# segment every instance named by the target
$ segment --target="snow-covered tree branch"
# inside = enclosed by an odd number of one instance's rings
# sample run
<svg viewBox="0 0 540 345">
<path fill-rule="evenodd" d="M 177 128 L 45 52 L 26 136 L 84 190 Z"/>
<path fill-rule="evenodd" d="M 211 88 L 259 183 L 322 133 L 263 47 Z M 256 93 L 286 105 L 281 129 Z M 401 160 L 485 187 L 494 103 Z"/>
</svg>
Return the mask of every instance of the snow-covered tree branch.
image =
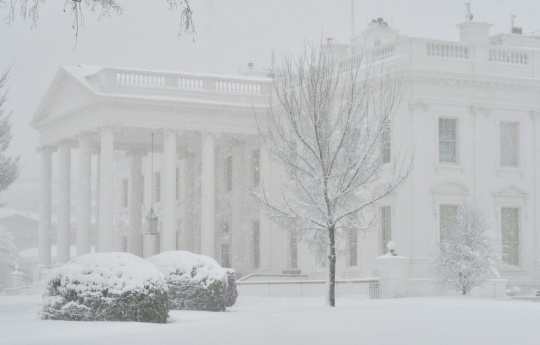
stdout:
<svg viewBox="0 0 540 345">
<path fill-rule="evenodd" d="M 341 61 L 345 57 L 332 50 L 330 46 L 308 45 L 297 58 L 285 53 L 280 62 L 271 66 L 274 77 L 271 105 L 266 118 L 257 122 L 263 145 L 273 159 L 283 167 L 285 174 L 280 197 L 269 196 L 265 187 L 252 193 L 268 210 L 271 218 L 300 239 L 316 246 L 324 245 L 327 249 L 328 289 L 328 303 L 335 307 L 335 270 L 337 241 L 353 231 L 367 231 L 375 224 L 374 207 L 378 202 L 391 194 L 404 182 L 412 168 L 412 156 L 409 160 L 396 155 L 388 172 L 382 172 L 381 142 L 384 134 L 391 130 L 393 117 L 402 100 L 404 92 L 403 72 L 389 71 L 382 65 L 376 69 L 362 59 L 363 55 L 357 55 L 346 65 Z"/>
<path fill-rule="evenodd" d="M 464 295 L 468 294 L 474 287 L 479 286 L 488 281 L 491 277 L 498 278 L 499 276 L 496 267 L 500 264 L 501 260 L 498 253 L 498 249 L 488 235 L 489 223 L 483 210 L 478 204 L 470 203 L 463 203 L 459 208 L 454 224 L 445 235 L 445 240 L 440 244 L 440 248 L 433 258 L 432 266 L 435 288 L 441 292 L 450 289 L 459 291 Z"/>
<path fill-rule="evenodd" d="M 99 18 L 110 16 L 114 14 L 121 15 L 124 10 L 118 0 L 64 0 L 64 11 L 70 11 L 73 18 L 73 27 L 77 34 L 80 27 L 84 25 L 84 10 L 97 14 Z M 6 8 L 8 12 L 6 18 L 9 24 L 19 16 L 23 19 L 30 18 L 32 22 L 32 27 L 37 26 L 41 7 L 47 3 L 47 0 L 0 0 L 0 9 Z M 183 33 L 191 35 L 195 34 L 195 29 L 193 21 L 193 13 L 190 4 L 190 0 L 166 0 L 168 5 L 171 10 L 176 10 L 179 6 L 183 7 L 180 16 L 180 28 L 179 35 Z"/>
</svg>

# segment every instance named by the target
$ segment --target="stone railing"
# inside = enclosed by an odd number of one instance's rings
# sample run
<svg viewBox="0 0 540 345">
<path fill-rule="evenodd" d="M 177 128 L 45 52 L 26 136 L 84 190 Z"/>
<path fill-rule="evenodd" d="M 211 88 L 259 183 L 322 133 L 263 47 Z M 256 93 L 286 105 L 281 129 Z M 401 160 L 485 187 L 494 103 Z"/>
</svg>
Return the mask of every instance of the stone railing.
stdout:
<svg viewBox="0 0 540 345">
<path fill-rule="evenodd" d="M 395 44 L 390 44 L 383 47 L 377 48 L 372 51 L 372 57 L 373 61 L 376 61 L 388 58 L 395 55 Z"/>
<path fill-rule="evenodd" d="M 427 41 L 426 51 L 428 56 L 441 58 L 460 59 L 464 59 L 466 60 L 470 58 L 470 54 L 469 47 L 461 43 L 451 42 L 431 41 Z"/>
<path fill-rule="evenodd" d="M 270 88 L 271 79 L 267 78 L 201 75 L 169 72 L 139 71 L 110 68 L 106 68 L 90 78 L 99 84 L 104 91 L 120 88 L 126 88 L 135 90 L 140 89 L 171 91 L 177 90 L 195 92 L 210 92 L 227 94 L 260 95 L 267 94 Z"/>
<path fill-rule="evenodd" d="M 525 50 L 511 49 L 504 47 L 491 47 L 489 50 L 489 62 L 502 63 L 521 65 L 529 65 L 530 61 L 529 52 Z"/>
</svg>

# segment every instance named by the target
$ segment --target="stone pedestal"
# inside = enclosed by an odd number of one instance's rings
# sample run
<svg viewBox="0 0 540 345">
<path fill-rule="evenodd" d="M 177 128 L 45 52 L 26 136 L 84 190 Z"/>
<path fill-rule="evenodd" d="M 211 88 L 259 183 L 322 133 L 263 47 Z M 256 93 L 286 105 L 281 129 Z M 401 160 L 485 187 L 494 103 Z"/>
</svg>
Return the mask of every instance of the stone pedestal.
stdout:
<svg viewBox="0 0 540 345">
<path fill-rule="evenodd" d="M 15 271 L 11 273 L 12 279 L 12 288 L 18 288 L 24 286 L 23 278 L 25 274 L 19 271 Z"/>
<path fill-rule="evenodd" d="M 379 298 L 384 299 L 405 297 L 405 288 L 406 266 L 409 260 L 408 258 L 400 256 L 394 256 L 389 253 L 376 258 L 379 270 Z"/>
</svg>

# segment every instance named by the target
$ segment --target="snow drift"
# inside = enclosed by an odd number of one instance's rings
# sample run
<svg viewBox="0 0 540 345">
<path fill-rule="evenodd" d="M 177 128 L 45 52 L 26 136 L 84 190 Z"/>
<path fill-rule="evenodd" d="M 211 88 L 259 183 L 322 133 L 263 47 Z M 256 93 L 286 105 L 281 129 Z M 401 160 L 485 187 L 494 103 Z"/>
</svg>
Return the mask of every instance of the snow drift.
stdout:
<svg viewBox="0 0 540 345">
<path fill-rule="evenodd" d="M 45 279 L 47 291 L 44 296 L 42 319 L 65 320 L 101 321 L 133 321 L 157 323 L 165 323 L 168 315 L 167 287 L 162 273 L 152 264 L 132 254 L 131 253 L 98 253 L 83 255 L 58 268 L 51 270 Z"/>
<path fill-rule="evenodd" d="M 187 251 L 169 251 L 151 257 L 146 260 L 155 265 L 165 275 L 165 279 L 167 283 L 170 309 L 176 310 L 224 311 L 226 308 L 227 277 L 226 272 L 216 261 L 209 257 L 192 253 Z"/>
</svg>

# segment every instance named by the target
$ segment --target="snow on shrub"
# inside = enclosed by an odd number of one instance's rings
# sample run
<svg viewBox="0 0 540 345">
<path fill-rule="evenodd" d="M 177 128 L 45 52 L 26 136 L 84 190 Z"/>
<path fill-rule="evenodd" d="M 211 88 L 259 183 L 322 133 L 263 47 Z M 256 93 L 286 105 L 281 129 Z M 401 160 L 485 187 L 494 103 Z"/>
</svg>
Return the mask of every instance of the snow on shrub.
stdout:
<svg viewBox="0 0 540 345">
<path fill-rule="evenodd" d="M 169 305 L 171 309 L 182 310 L 223 311 L 226 309 L 227 276 L 225 271 L 216 261 L 209 257 L 195 254 L 187 251 L 169 251 L 151 257 L 146 260 L 158 267 L 165 276 L 168 287 Z"/>
<path fill-rule="evenodd" d="M 162 273 L 152 264 L 132 254 L 114 252 L 89 254 L 78 257 L 64 265 L 50 271 L 45 280 L 47 291 L 44 296 L 42 319 L 85 321 L 132 321 L 158 323 L 165 323 L 168 316 L 168 309 L 167 287 Z"/>
</svg>

